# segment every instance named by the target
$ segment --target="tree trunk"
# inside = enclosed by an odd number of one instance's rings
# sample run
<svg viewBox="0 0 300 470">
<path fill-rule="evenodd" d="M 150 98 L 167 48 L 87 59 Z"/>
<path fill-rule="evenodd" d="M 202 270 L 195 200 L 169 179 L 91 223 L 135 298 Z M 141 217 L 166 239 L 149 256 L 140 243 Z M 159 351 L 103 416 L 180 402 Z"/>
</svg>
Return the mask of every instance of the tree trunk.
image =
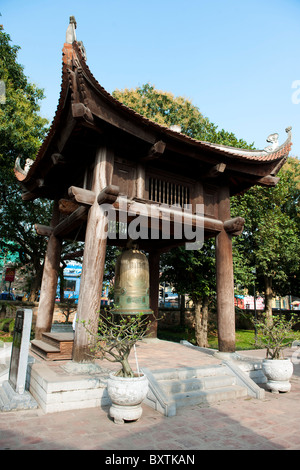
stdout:
<svg viewBox="0 0 300 470">
<path fill-rule="evenodd" d="M 180 325 L 183 329 L 185 325 L 185 295 L 180 295 Z"/>
<path fill-rule="evenodd" d="M 272 278 L 267 276 L 264 276 L 265 294 L 265 311 L 267 322 L 272 322 L 272 300 L 273 296 L 272 283 Z"/>
<path fill-rule="evenodd" d="M 39 266 L 35 266 L 35 275 L 32 281 L 30 288 L 29 299 L 27 299 L 31 302 L 33 302 L 37 301 L 39 291 L 41 287 L 42 278 L 43 272 L 43 265 L 37 265 Z"/>
<path fill-rule="evenodd" d="M 208 298 L 204 297 L 202 301 L 200 300 L 194 300 L 195 314 L 195 333 L 197 345 L 201 347 L 208 347 L 208 340 L 207 336 L 208 330 Z"/>
</svg>

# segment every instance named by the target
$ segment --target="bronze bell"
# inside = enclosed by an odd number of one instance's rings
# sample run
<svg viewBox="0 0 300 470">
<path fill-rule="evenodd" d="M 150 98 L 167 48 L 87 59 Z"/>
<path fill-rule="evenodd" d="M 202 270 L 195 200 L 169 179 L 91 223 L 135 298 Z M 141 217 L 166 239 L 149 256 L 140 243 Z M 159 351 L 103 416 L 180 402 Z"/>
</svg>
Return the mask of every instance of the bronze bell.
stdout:
<svg viewBox="0 0 300 470">
<path fill-rule="evenodd" d="M 141 313 L 146 314 L 152 314 L 153 312 L 149 307 L 149 266 L 147 257 L 135 247 L 131 248 L 126 248 L 118 257 L 116 262 L 115 275 L 114 303 L 115 307 L 112 313 L 133 315 Z"/>
</svg>

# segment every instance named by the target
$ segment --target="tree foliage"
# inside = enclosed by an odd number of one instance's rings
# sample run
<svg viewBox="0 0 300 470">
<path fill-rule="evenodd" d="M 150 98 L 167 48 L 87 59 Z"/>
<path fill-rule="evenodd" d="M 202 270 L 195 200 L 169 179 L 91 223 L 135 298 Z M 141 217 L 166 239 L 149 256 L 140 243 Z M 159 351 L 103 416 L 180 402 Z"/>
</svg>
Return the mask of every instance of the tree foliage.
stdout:
<svg viewBox="0 0 300 470">
<path fill-rule="evenodd" d="M 0 25 L 0 80 L 5 83 L 5 103 L 0 106 L 0 158 L 1 178 L 3 175 L 4 171 L 8 171 L 10 177 L 13 178 L 13 169 L 16 157 L 21 155 L 24 163 L 27 158 L 34 158 L 44 136 L 46 131 L 47 120 L 39 116 L 39 101 L 44 98 L 43 90 L 30 83 L 24 73 L 23 67 L 17 61 L 17 54 L 20 46 L 11 45 L 10 36 L 4 32 L 3 27 Z"/>
<path fill-rule="evenodd" d="M 30 83 L 24 73 L 23 67 L 17 61 L 18 46 L 11 45 L 10 37 L 0 26 L 0 79 L 5 85 L 5 100 L 0 106 L 0 212 L 1 220 L 0 231 L 1 249 L 18 255 L 19 263 L 29 268 L 33 276 L 32 289 L 37 290 L 42 274 L 42 258 L 45 251 L 45 240 L 37 236 L 33 227 L 35 223 L 45 223 L 49 221 L 50 206 L 49 202 L 41 201 L 36 201 L 32 204 L 24 203 L 21 198 L 21 189 L 16 179 L 13 171 L 16 158 L 20 156 L 23 166 L 27 158 L 34 159 L 43 138 L 47 130 L 47 121 L 39 115 L 39 102 L 44 96 L 42 90 Z"/>
<path fill-rule="evenodd" d="M 175 124 L 180 125 L 182 133 L 196 139 L 239 147 L 245 147 L 252 148 L 242 139 L 237 139 L 235 135 L 224 130 L 218 130 L 218 127 L 201 114 L 200 110 L 184 97 L 175 97 L 173 94 L 155 89 L 153 85 L 147 84 L 135 89 L 115 90 L 113 96 L 135 111 L 160 124 L 169 127 Z M 163 278 L 172 283 L 179 294 L 187 294 L 193 301 L 195 308 L 195 329 L 198 346 L 207 346 L 207 329 L 209 304 L 214 300 L 216 291 L 215 268 L 215 248 L 213 240 L 207 240 L 201 250 L 193 251 L 187 250 L 183 247 L 173 249 L 162 257 Z"/>
<path fill-rule="evenodd" d="M 279 174 L 280 179 L 277 185 L 272 188 L 254 186 L 244 194 L 232 198 L 232 214 L 241 216 L 245 218 L 245 226 L 243 234 L 234 240 L 234 249 L 237 278 L 237 282 L 243 287 L 249 287 L 254 280 L 254 267 L 256 271 L 255 277 L 258 289 L 265 294 L 266 309 L 271 316 L 271 302 L 274 295 L 297 294 L 295 288 L 300 266 L 300 217 L 299 207 L 300 187 L 299 181 L 300 175 L 300 164 L 298 159 L 290 158 L 286 166 L 282 168 Z"/>
<path fill-rule="evenodd" d="M 255 327 L 256 325 L 258 335 L 256 340 L 256 344 L 258 348 L 266 349 L 266 358 L 275 359 L 277 360 L 283 358 L 283 350 L 288 347 L 290 347 L 295 338 L 295 333 L 292 331 L 294 326 L 298 323 L 298 318 L 294 315 L 287 319 L 284 315 L 273 315 L 271 320 L 266 316 L 255 322 Z"/>
<path fill-rule="evenodd" d="M 196 139 L 211 142 L 238 147 L 248 147 L 248 144 L 242 139 L 237 139 L 235 135 L 224 130 L 218 130 L 217 126 L 210 122 L 208 118 L 203 116 L 198 108 L 188 99 L 181 96 L 175 97 L 172 93 L 158 90 L 152 85 L 148 83 L 134 89 L 115 90 L 112 95 L 127 106 L 151 120 L 156 122 L 161 125 L 169 127 L 176 124 L 181 126 L 181 132 L 186 135 Z"/>
<path fill-rule="evenodd" d="M 95 335 L 91 330 L 89 324 L 84 321 L 81 322 L 89 334 L 90 340 L 89 342 L 91 355 L 94 357 L 100 357 L 100 359 L 106 359 L 111 362 L 116 362 L 120 363 L 122 367 L 116 374 L 116 376 L 129 377 L 135 377 L 129 361 L 129 356 L 131 351 L 135 344 L 143 338 L 147 334 L 150 324 L 149 317 L 142 314 L 134 315 L 104 315 L 99 313 L 98 331 Z"/>
</svg>

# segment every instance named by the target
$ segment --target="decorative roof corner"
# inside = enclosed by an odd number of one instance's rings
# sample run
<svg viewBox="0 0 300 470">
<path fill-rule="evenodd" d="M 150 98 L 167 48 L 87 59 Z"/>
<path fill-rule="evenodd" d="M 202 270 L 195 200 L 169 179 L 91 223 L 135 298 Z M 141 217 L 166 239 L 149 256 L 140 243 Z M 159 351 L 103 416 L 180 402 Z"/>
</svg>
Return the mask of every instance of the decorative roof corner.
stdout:
<svg viewBox="0 0 300 470">
<path fill-rule="evenodd" d="M 73 44 L 74 41 L 76 41 L 76 33 L 75 31 L 77 27 L 77 24 L 74 16 L 70 16 L 69 24 L 66 33 L 66 43 L 69 44 Z"/>
<path fill-rule="evenodd" d="M 21 181 L 25 179 L 30 169 L 30 168 L 34 162 L 35 161 L 27 157 L 26 162 L 24 168 L 24 170 L 21 166 L 21 158 L 19 155 L 16 159 L 14 168 L 14 172 L 18 180 Z"/>
<path fill-rule="evenodd" d="M 272 133 L 274 134 L 270 134 L 266 140 L 267 142 L 271 144 L 271 145 L 264 148 L 264 152 L 265 151 L 268 153 L 273 152 L 277 149 L 279 148 L 279 141 L 278 143 L 279 134 L 277 133 Z M 288 133 L 288 139 L 290 138 L 291 140 L 291 131 L 292 127 L 288 127 L 284 130 Z"/>
<path fill-rule="evenodd" d="M 287 157 L 289 152 L 292 145 L 291 138 L 291 131 L 292 127 L 287 127 L 285 130 L 288 135 L 287 138 L 283 144 L 279 146 L 278 139 L 279 135 L 278 133 L 270 134 L 266 140 L 268 142 L 272 144 L 260 150 L 244 149 L 222 145 L 223 144 L 216 144 L 205 142 L 201 142 L 205 145 L 208 145 L 214 149 L 226 154 L 239 158 L 249 160 L 253 160 L 257 162 L 262 162 L 273 161 Z"/>
</svg>

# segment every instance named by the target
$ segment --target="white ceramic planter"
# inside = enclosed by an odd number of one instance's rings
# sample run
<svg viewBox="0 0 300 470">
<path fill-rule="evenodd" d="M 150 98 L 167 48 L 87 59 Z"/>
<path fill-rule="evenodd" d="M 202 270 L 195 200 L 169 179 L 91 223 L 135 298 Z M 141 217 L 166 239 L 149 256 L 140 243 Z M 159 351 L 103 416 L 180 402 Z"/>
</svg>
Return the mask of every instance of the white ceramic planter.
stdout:
<svg viewBox="0 0 300 470">
<path fill-rule="evenodd" d="M 289 381 L 293 373 L 293 364 L 288 357 L 287 359 L 276 360 L 278 359 L 264 359 L 262 365 L 262 369 L 267 379 L 266 385 L 269 390 L 274 393 L 285 392 L 289 392 L 291 388 L 291 385 Z"/>
<path fill-rule="evenodd" d="M 142 409 L 141 404 L 147 394 L 148 388 L 148 380 L 146 375 L 137 376 L 132 378 L 122 377 L 117 377 L 112 372 L 109 376 L 107 384 L 107 388 L 109 396 L 112 402 L 109 412 L 110 415 L 116 424 L 122 424 L 126 421 L 131 421 L 138 420 L 142 414 Z"/>
</svg>

